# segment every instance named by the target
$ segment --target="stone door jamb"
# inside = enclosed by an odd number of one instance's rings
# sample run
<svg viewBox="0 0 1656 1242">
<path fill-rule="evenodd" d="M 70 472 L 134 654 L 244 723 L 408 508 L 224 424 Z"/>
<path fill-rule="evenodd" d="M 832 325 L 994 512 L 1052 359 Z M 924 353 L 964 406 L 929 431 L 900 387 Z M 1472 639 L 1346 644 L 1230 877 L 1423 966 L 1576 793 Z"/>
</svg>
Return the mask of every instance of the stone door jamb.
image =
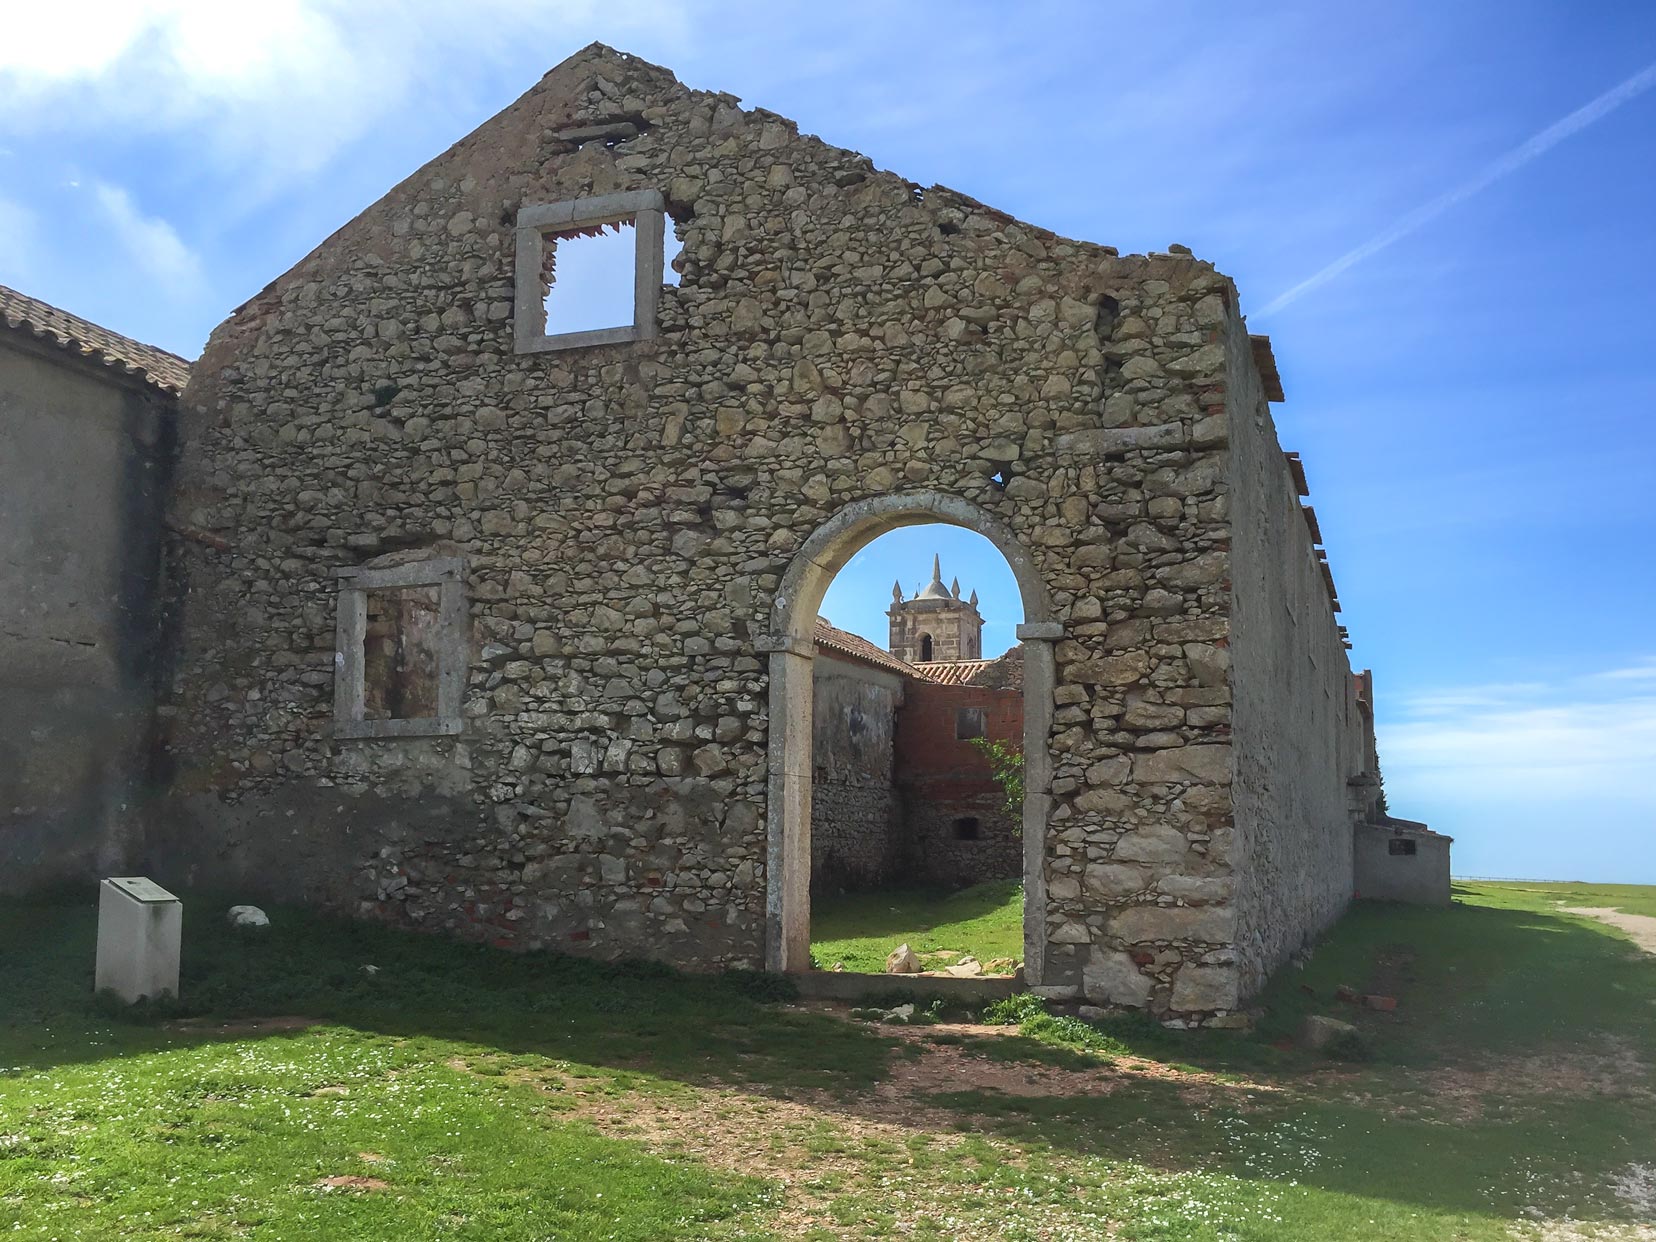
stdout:
<svg viewBox="0 0 1656 1242">
<path fill-rule="evenodd" d="M 904 526 L 933 523 L 958 525 L 987 537 L 1005 557 L 1019 586 L 1026 621 L 1015 632 L 1023 645 L 1025 790 L 1023 814 L 1025 902 L 1024 920 L 1025 982 L 1032 987 L 1041 983 L 1045 943 L 1045 837 L 1051 805 L 1052 760 L 1049 746 L 1054 704 L 1055 664 L 1052 644 L 1064 633 L 1032 558 L 1013 532 L 994 515 L 959 497 L 924 490 L 872 498 L 845 505 L 812 534 L 790 564 L 773 605 L 770 634 L 757 640 L 756 648 L 769 656 L 769 736 L 767 762 L 767 897 L 765 950 L 767 970 L 791 972 L 809 970 L 809 909 L 814 629 L 816 616 L 830 582 L 856 552 L 877 536 Z"/>
</svg>

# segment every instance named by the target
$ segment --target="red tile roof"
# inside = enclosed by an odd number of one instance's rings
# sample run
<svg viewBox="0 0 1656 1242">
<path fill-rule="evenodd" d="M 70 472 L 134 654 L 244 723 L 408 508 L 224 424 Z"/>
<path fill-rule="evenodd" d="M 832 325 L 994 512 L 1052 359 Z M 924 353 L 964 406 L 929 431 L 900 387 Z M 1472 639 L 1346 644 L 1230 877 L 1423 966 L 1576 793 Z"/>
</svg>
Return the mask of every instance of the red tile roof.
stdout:
<svg viewBox="0 0 1656 1242">
<path fill-rule="evenodd" d="M 835 655 L 853 658 L 904 676 L 946 685 L 1021 689 L 1023 668 L 1021 647 L 1015 647 L 993 659 L 910 664 L 861 636 L 837 628 L 819 616 L 816 621 L 815 640 L 817 647 Z"/>
<path fill-rule="evenodd" d="M 167 351 L 136 341 L 0 284 L 0 323 L 77 356 L 136 378 L 172 396 L 181 392 L 189 376 L 189 361 Z"/>
<path fill-rule="evenodd" d="M 837 628 L 819 616 L 816 621 L 815 638 L 816 645 L 837 655 L 848 656 L 905 676 L 917 676 L 916 668 L 860 636 Z"/>
<path fill-rule="evenodd" d="M 1021 689 L 1023 682 L 1023 667 L 1021 647 L 1014 647 L 997 658 L 947 662 L 931 662 L 909 666 L 911 674 L 925 680 L 946 685 Z"/>
</svg>

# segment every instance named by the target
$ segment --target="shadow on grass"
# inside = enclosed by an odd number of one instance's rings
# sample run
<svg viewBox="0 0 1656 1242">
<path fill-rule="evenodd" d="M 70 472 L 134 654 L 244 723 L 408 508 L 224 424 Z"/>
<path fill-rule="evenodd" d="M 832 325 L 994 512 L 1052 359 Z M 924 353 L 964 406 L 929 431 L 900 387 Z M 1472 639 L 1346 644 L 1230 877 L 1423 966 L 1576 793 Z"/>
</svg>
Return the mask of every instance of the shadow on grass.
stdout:
<svg viewBox="0 0 1656 1242">
<path fill-rule="evenodd" d="M 1637 1214 L 1605 1188 L 1605 1179 L 1656 1151 L 1656 960 L 1593 921 L 1563 915 L 1495 886 L 1460 886 L 1454 906 L 1437 909 L 1366 902 L 1356 904 L 1317 948 L 1306 968 L 1282 971 L 1259 999 L 1264 1013 L 1256 1035 L 1243 1040 L 1221 1032 L 1170 1032 L 1139 1016 L 1103 1022 L 1100 1027 L 1138 1055 L 1214 1071 L 1241 1070 L 1270 1091 L 1187 1093 L 1178 1083 L 1146 1077 L 1102 1096 L 1027 1096 L 963 1090 L 930 1099 L 971 1115 L 1014 1140 L 1083 1155 L 1132 1160 L 1171 1172 L 1206 1170 L 1431 1208 L 1515 1219 L 1537 1210 L 1554 1217 L 1629 1220 Z M 1277 1047 L 1309 1013 L 1328 1013 L 1359 1025 L 1374 1048 L 1374 1061 L 1328 1074 L 1329 1063 Z M 1486 1093 L 1463 1115 L 1436 1097 L 1433 1070 L 1476 1071 Z M 1612 1085 L 1589 1095 L 1553 1090 L 1552 1077 L 1598 1058 Z M 1396 996 L 1397 1010 L 1382 1013 L 1335 1000 L 1340 985 Z M 1525 1077 L 1505 1072 L 1526 1057 Z"/>
<path fill-rule="evenodd" d="M 648 962 L 605 963 L 548 953 L 523 954 L 271 906 L 272 927 L 256 930 L 231 928 L 215 915 L 228 904 L 200 894 L 186 894 L 186 926 L 181 966 L 181 1001 L 131 1012 L 101 1004 L 92 996 L 97 914 L 92 903 L 16 903 L 0 912 L 0 1072 L 93 1060 L 212 1039 L 210 1032 L 172 1028 L 166 1019 L 203 1017 L 221 1020 L 291 1014 L 383 1033 L 485 1043 L 507 1050 L 698 1081 L 712 1078 L 839 1091 L 862 1091 L 884 1076 L 892 1044 L 863 1027 L 766 1003 L 793 995 L 789 981 L 758 974 L 688 975 Z"/>
<path fill-rule="evenodd" d="M 1124 1159 L 1171 1172 L 1221 1171 L 1253 1181 L 1300 1185 L 1443 1210 L 1517 1215 L 1524 1207 L 1614 1218 L 1618 1206 L 1602 1201 L 1601 1177 L 1656 1146 L 1656 1122 L 1626 1101 L 1549 1099 L 1547 1107 L 1459 1125 L 1395 1115 L 1384 1093 L 1419 1090 L 1413 1070 L 1436 1061 L 1489 1065 L 1502 1057 L 1554 1052 L 1608 1032 L 1650 1057 L 1656 1043 L 1656 964 L 1601 927 L 1477 888 L 1448 910 L 1359 904 L 1319 947 L 1306 971 L 1288 971 L 1267 989 L 1259 1035 L 1168 1032 L 1144 1020 L 1108 1023 L 1108 1031 L 1140 1055 L 1213 1069 L 1244 1067 L 1275 1094 L 1220 1083 L 1195 1102 L 1179 1083 L 1136 1075 L 1106 1095 L 1020 1096 L 963 1090 L 926 1098 L 956 1112 L 965 1128 L 985 1124 L 1022 1143 L 1074 1154 Z M 606 964 L 548 954 L 518 954 L 276 908 L 272 927 L 256 935 L 231 929 L 212 916 L 223 903 L 191 898 L 179 1014 L 227 1019 L 292 1013 L 387 1035 L 431 1037 L 700 1084 L 737 1083 L 758 1094 L 826 1092 L 841 1112 L 890 1118 L 870 1089 L 888 1076 L 899 1048 L 877 1029 L 776 1006 L 777 981 L 764 976 L 686 976 L 652 964 Z M 90 998 L 96 910 L 60 903 L 14 905 L 0 913 L 0 1070 L 49 1067 L 204 1041 L 204 1035 L 108 1017 Z M 1363 1071 L 1366 1102 L 1311 1078 L 1314 1062 L 1270 1046 L 1309 1012 L 1333 1012 L 1359 1023 L 1375 1043 L 1377 1062 Z M 1341 983 L 1365 990 L 1378 980 L 1395 989 L 1396 1012 L 1354 1011 L 1331 1000 Z"/>
</svg>

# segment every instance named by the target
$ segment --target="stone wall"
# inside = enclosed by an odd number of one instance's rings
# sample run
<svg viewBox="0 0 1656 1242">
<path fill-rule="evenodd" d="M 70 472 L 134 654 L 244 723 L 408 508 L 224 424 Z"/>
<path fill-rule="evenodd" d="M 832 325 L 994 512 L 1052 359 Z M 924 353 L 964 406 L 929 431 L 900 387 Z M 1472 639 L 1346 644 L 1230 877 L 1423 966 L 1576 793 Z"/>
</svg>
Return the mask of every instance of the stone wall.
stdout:
<svg viewBox="0 0 1656 1242">
<path fill-rule="evenodd" d="M 946 801 L 932 800 L 917 784 L 903 786 L 902 819 L 907 862 L 906 871 L 915 883 L 943 888 L 963 888 L 987 881 L 1021 879 L 1023 870 L 1023 846 L 1013 817 L 1007 812 L 1004 794 L 991 781 L 970 785 L 963 782 L 944 790 Z M 956 826 L 960 820 L 974 821 L 974 835 L 963 838 Z"/>
<path fill-rule="evenodd" d="M 904 838 L 908 874 L 921 883 L 960 887 L 992 879 L 1021 878 L 1024 867 L 1019 825 L 1007 808 L 1005 793 L 995 781 L 988 758 L 957 734 L 958 715 L 963 708 L 982 713 L 983 737 L 1022 747 L 1023 705 L 1021 688 L 946 683 L 917 678 L 909 683 L 907 699 L 897 721 L 897 777 L 902 790 Z M 974 820 L 977 835 L 963 838 L 955 828 L 957 819 Z"/>
<path fill-rule="evenodd" d="M 685 964 L 759 963 L 766 933 L 769 640 L 780 582 L 809 537 L 848 505 L 915 493 L 956 498 L 1000 523 L 1038 571 L 1057 638 L 1051 787 L 1032 804 L 1044 819 L 1030 937 L 1042 985 L 1165 1008 L 1205 994 L 1177 987 L 1234 928 L 1218 897 L 1230 869 L 1228 687 L 1214 654 L 1228 634 L 1230 532 L 1225 474 L 1229 281 L 1185 252 L 1127 257 L 1021 223 L 944 187 L 921 188 L 728 96 L 686 90 L 664 70 L 596 46 L 564 62 L 518 102 L 403 182 L 221 325 L 192 376 L 179 517 L 226 540 L 228 551 L 180 545 L 187 590 L 171 715 L 178 790 L 156 867 L 257 888 L 302 886 L 313 900 L 374 917 L 522 945 L 657 956 Z M 333 721 L 338 574 L 386 551 L 444 547 L 464 559 L 467 659 L 458 734 L 431 737 L 345 738 Z M 657 335 L 628 344 L 525 354 L 513 352 L 514 221 L 519 208 L 629 190 L 660 190 L 675 224 L 682 283 L 661 289 Z"/>
<path fill-rule="evenodd" d="M 1236 971 L 1242 996 L 1257 990 L 1272 970 L 1336 919 L 1350 899 L 1353 819 L 1349 781 L 1365 771 L 1365 730 L 1329 590 L 1290 469 L 1279 445 L 1255 368 L 1247 364 L 1245 327 L 1231 321 L 1230 420 L 1234 546 L 1232 552 L 1233 611 L 1227 656 L 1234 698 Z"/>
<path fill-rule="evenodd" d="M 894 880 L 901 857 L 898 805 L 894 782 L 894 736 L 897 713 L 904 700 L 904 678 L 853 660 L 836 659 L 819 651 L 813 663 L 814 690 L 813 707 L 812 892 L 879 886 Z"/>
<path fill-rule="evenodd" d="M 146 799 L 156 646 L 161 503 L 166 480 L 174 402 L 144 383 L 0 325 L 0 700 L 5 706 L 0 745 L 0 893 L 14 893 L 124 870 L 133 852 Z"/>
</svg>

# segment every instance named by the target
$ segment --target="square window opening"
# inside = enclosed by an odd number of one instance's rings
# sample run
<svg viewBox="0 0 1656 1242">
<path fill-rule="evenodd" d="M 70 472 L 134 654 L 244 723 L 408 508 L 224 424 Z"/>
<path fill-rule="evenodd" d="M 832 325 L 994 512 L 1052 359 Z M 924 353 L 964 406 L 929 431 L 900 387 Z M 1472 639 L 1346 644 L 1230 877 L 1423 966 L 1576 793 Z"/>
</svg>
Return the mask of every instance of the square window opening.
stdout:
<svg viewBox="0 0 1656 1242">
<path fill-rule="evenodd" d="M 366 591 L 363 662 L 363 718 L 369 720 L 408 720 L 438 718 L 440 589 L 437 584 Z"/>
<path fill-rule="evenodd" d="M 636 223 L 630 219 L 545 235 L 543 246 L 542 284 L 545 289 L 545 332 L 547 336 L 628 327 L 634 322 L 634 275 L 636 259 Z"/>
<path fill-rule="evenodd" d="M 956 717 L 956 739 L 963 740 L 982 738 L 985 734 L 985 716 L 984 709 L 980 707 L 957 708 Z"/>
<path fill-rule="evenodd" d="M 981 833 L 981 827 L 980 820 L 976 817 L 958 817 L 953 822 L 952 826 L 953 838 L 957 840 L 974 841 L 980 839 Z"/>
<path fill-rule="evenodd" d="M 455 735 L 462 733 L 461 707 L 466 685 L 469 644 L 463 561 L 456 557 L 439 557 L 423 561 L 335 570 L 340 581 L 336 625 L 333 737 L 375 739 Z"/>
<path fill-rule="evenodd" d="M 1395 838 L 1388 841 L 1388 853 L 1392 856 L 1415 856 L 1417 851 L 1417 842 L 1411 839 L 1401 838 Z"/>
<path fill-rule="evenodd" d="M 666 214 L 662 197 L 657 191 L 632 191 L 558 203 L 525 205 L 518 212 L 516 230 L 516 285 L 513 332 L 516 352 L 523 353 L 623 344 L 655 338 L 660 294 L 665 285 L 678 283 L 679 274 L 665 262 L 664 229 Z"/>
</svg>

